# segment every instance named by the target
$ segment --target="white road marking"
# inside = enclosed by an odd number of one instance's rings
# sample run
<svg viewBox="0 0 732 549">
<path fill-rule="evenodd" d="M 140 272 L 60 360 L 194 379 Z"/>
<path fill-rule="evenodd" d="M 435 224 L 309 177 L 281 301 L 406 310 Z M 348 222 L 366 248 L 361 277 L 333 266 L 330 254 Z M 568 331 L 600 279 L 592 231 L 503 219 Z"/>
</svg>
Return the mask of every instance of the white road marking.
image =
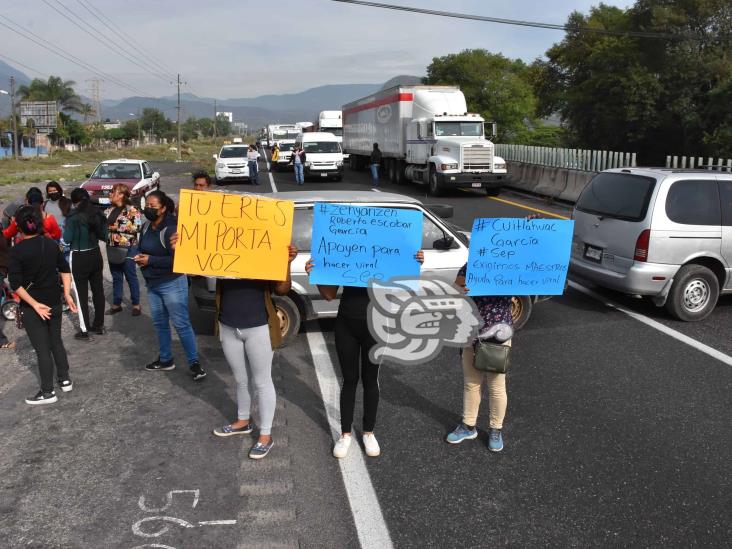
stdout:
<svg viewBox="0 0 732 549">
<path fill-rule="evenodd" d="M 354 443 L 347 458 L 338 460 L 360 543 L 361 549 L 389 549 L 394 548 L 385 521 L 359 445 Z M 334 441 L 340 437 L 340 413 L 338 408 L 340 388 L 322 333 L 308 331 L 307 337 L 320 390 Z"/>
<path fill-rule="evenodd" d="M 212 521 L 199 521 L 198 524 L 202 526 L 205 525 L 233 525 L 237 523 L 237 521 L 235 520 L 214 520 Z"/>
<path fill-rule="evenodd" d="M 383 192 L 380 189 L 376 188 L 372 188 L 371 190 L 375 192 Z"/>
<path fill-rule="evenodd" d="M 272 173 L 269 160 L 268 159 L 266 150 L 263 146 L 262 148 L 263 154 L 265 158 L 267 165 L 269 180 L 272 188 L 272 192 L 277 192 L 277 189 Z"/>
<path fill-rule="evenodd" d="M 732 367 L 732 357 L 684 334 L 646 316 L 628 309 L 612 301 L 592 290 L 571 280 L 568 284 L 574 289 L 601 302 L 607 306 L 625 314 L 638 321 L 647 325 L 720 361 Z"/>
</svg>

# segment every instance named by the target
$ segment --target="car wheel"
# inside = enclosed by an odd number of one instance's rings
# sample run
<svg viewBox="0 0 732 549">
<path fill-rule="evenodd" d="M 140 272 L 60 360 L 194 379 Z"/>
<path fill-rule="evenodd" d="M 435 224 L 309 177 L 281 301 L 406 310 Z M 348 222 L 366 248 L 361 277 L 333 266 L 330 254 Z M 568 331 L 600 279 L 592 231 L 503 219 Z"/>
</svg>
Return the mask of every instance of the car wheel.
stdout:
<svg viewBox="0 0 732 549">
<path fill-rule="evenodd" d="M 18 303 L 14 301 L 8 301 L 2 305 L 2 315 L 5 320 L 10 321 L 15 320 L 18 312 Z"/>
<path fill-rule="evenodd" d="M 715 274 L 708 268 L 701 265 L 690 264 L 682 267 L 674 278 L 674 282 L 665 306 L 668 312 L 678 319 L 689 322 L 702 320 L 711 314 L 716 305 L 719 295 L 719 282 Z"/>
<path fill-rule="evenodd" d="M 532 298 L 529 296 L 513 296 L 511 302 L 511 313 L 513 320 L 514 329 L 519 330 L 523 328 L 531 315 L 533 308 Z"/>
<path fill-rule="evenodd" d="M 278 318 L 280 323 L 280 327 L 283 341 L 282 346 L 286 345 L 292 342 L 300 330 L 301 322 L 301 315 L 296 303 L 288 296 L 274 296 L 273 301 Z"/>
<path fill-rule="evenodd" d="M 430 166 L 429 185 L 429 191 L 432 196 L 439 196 L 442 194 L 442 190 L 440 187 L 436 170 L 435 170 L 434 166 Z"/>
</svg>

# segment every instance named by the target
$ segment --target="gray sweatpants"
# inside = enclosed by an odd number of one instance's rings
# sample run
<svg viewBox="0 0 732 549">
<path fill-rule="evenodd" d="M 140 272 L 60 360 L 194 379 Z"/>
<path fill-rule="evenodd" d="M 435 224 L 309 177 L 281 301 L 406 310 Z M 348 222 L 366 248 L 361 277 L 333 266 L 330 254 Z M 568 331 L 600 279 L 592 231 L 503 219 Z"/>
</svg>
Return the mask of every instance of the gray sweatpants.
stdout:
<svg viewBox="0 0 732 549">
<path fill-rule="evenodd" d="M 238 420 L 246 420 L 250 419 L 252 397 L 255 388 L 258 398 L 259 424 L 260 434 L 269 436 L 275 414 L 276 394 L 271 374 L 273 354 L 268 325 L 245 329 L 235 329 L 220 323 L 220 338 L 224 354 L 232 370 L 237 383 Z"/>
</svg>

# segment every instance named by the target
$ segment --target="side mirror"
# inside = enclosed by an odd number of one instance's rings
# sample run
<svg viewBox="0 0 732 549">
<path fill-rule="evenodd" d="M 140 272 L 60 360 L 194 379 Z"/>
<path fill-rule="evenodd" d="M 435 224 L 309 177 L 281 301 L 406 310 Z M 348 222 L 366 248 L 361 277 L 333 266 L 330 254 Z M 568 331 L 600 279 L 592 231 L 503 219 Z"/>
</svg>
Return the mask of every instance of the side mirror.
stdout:
<svg viewBox="0 0 732 549">
<path fill-rule="evenodd" d="M 216 160 L 218 159 L 218 155 L 217 154 L 213 154 L 212 157 L 215 161 Z"/>
<path fill-rule="evenodd" d="M 454 242 L 454 237 L 447 235 L 439 239 L 434 241 L 432 247 L 436 250 L 447 250 L 451 249 Z"/>
<path fill-rule="evenodd" d="M 154 172 L 151 177 L 154 179 L 159 179 L 160 175 L 159 172 Z"/>
</svg>

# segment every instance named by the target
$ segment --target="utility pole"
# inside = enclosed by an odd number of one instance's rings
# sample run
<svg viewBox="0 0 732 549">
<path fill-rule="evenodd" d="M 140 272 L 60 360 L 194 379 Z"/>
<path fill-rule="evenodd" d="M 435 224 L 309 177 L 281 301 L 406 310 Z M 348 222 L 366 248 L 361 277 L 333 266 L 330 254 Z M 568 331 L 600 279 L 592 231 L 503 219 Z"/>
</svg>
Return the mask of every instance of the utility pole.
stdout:
<svg viewBox="0 0 732 549">
<path fill-rule="evenodd" d="M 177 76 L 177 160 L 181 161 L 181 136 L 180 113 L 181 108 L 180 103 L 180 88 L 181 84 L 180 73 Z"/>
<path fill-rule="evenodd" d="M 214 109 L 213 130 L 213 137 L 216 138 L 217 136 L 217 103 L 215 99 L 214 101 Z"/>
<path fill-rule="evenodd" d="M 12 146 L 13 154 L 13 158 L 17 160 L 18 158 L 18 141 L 17 128 L 16 113 L 15 106 L 16 108 L 15 95 L 15 79 L 12 75 L 10 78 L 11 98 L 11 111 L 12 125 L 13 141 Z"/>
</svg>

